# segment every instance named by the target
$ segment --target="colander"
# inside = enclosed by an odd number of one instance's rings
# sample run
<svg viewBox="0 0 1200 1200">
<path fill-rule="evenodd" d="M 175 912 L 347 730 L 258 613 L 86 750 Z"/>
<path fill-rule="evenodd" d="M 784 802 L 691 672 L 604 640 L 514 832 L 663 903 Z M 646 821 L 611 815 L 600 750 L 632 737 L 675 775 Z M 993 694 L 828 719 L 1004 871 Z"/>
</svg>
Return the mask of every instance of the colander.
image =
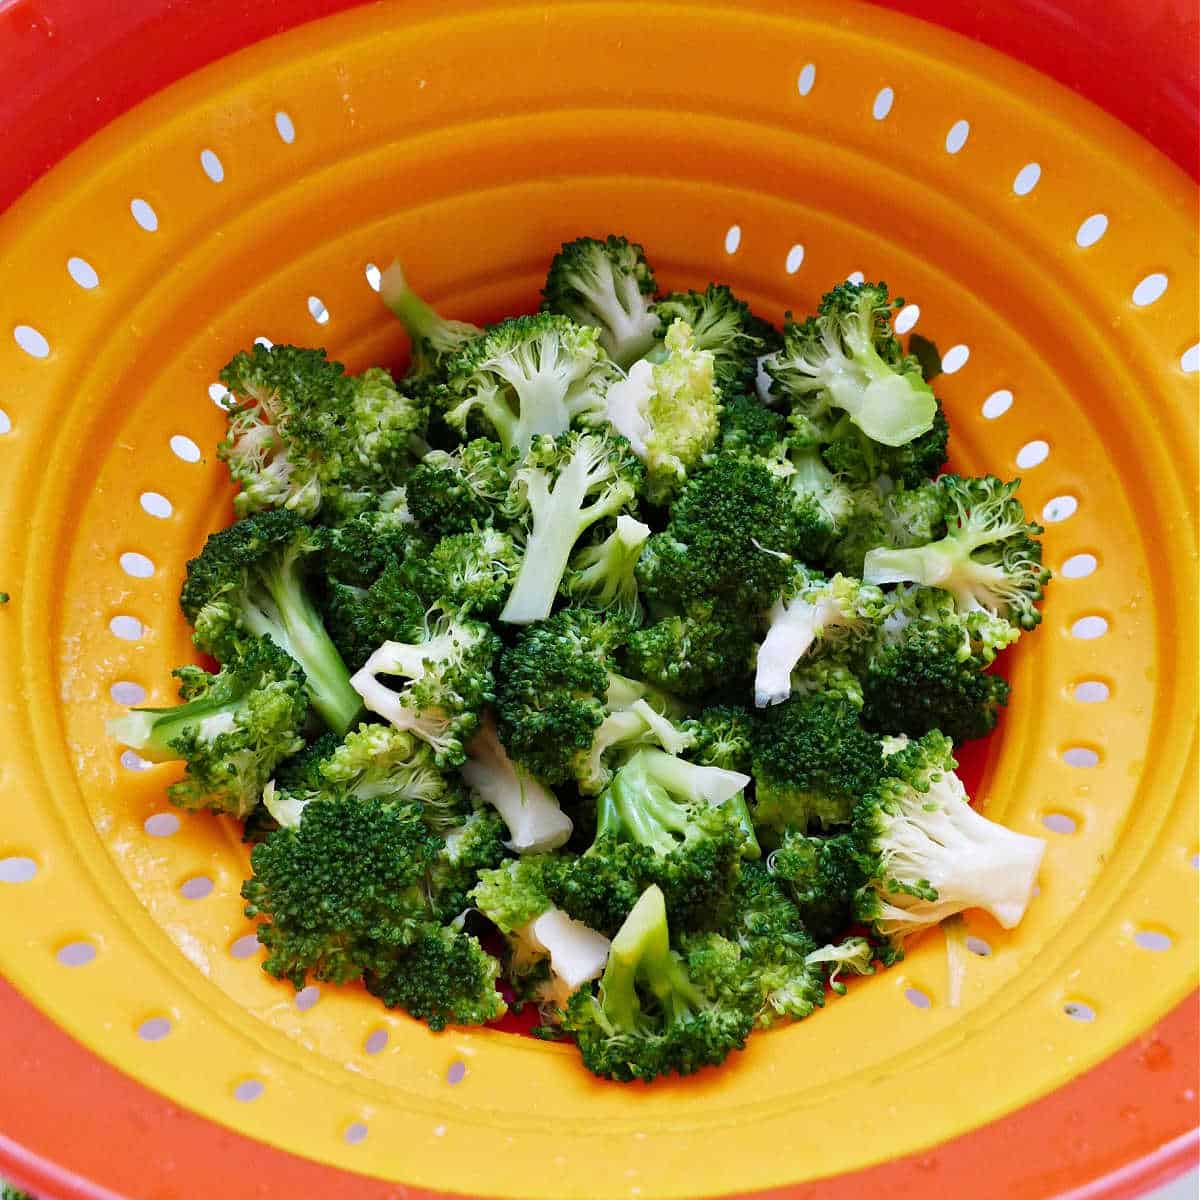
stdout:
<svg viewBox="0 0 1200 1200">
<path fill-rule="evenodd" d="M 1040 74 L 934 26 L 852 3 L 696 5 L 612 3 L 535 6 L 377 4 L 300 27 L 181 80 L 131 111 L 62 162 L 0 220 L 0 588 L 0 656 L 10 676 L 0 698 L 0 970 L 38 1011 L 2 990 L 0 1164 L 67 1196 L 322 1196 L 681 1197 L 707 1195 L 1043 1195 L 1104 1173 L 1194 1124 L 1194 1005 L 1148 1032 L 1194 989 L 1197 942 L 1195 485 L 1198 339 L 1194 193 L 1188 179 L 1147 143 Z M 926 936 L 895 969 L 856 983 L 812 1020 L 755 1037 L 726 1069 L 651 1087 L 618 1087 L 587 1076 L 572 1049 L 490 1030 L 430 1031 L 351 988 L 292 989 L 266 977 L 237 893 L 248 863 L 236 826 L 166 804 L 171 767 L 149 767 L 104 738 L 103 721 L 131 703 L 170 703 L 170 669 L 192 653 L 176 599 L 185 559 L 231 515 L 231 487 L 212 450 L 224 426 L 216 370 L 253 338 L 323 345 L 352 368 L 404 361 L 403 338 L 375 295 L 379 266 L 401 251 L 411 276 L 444 311 L 476 322 L 529 308 L 560 240 L 613 229 L 642 240 L 668 289 L 725 280 L 770 317 L 810 309 L 830 282 L 864 272 L 899 285 L 911 301 L 895 319 L 940 346 L 955 468 L 1018 476 L 1055 572 L 1042 627 L 1010 656 L 1015 702 L 974 765 L 989 816 L 1049 841 L 1038 896 L 1022 926 L 1008 933 L 978 913 L 965 921 L 961 988 L 950 989 L 944 934 Z M 1141 1180 L 1182 1161 L 1186 1140 L 1163 1149 Z M 1132 1176 L 1118 1173 L 1092 1195 L 1118 1194 Z"/>
</svg>

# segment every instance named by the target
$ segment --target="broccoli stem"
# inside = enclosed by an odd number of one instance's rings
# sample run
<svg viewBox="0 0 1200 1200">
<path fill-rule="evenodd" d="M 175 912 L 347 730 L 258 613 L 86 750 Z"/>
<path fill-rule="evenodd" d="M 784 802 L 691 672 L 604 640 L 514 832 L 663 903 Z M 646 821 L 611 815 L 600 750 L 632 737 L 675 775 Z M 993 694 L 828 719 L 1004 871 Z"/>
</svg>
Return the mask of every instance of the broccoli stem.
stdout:
<svg viewBox="0 0 1200 1200">
<path fill-rule="evenodd" d="M 136 751 L 148 761 L 162 763 L 181 760 L 184 756 L 172 745 L 193 726 L 200 740 L 211 741 L 224 732 L 228 732 L 234 727 L 237 715 L 246 708 L 245 700 L 219 701 L 206 697 L 172 707 L 159 709 L 133 709 L 123 716 L 110 721 L 107 726 L 108 734 L 122 744 Z"/>
</svg>

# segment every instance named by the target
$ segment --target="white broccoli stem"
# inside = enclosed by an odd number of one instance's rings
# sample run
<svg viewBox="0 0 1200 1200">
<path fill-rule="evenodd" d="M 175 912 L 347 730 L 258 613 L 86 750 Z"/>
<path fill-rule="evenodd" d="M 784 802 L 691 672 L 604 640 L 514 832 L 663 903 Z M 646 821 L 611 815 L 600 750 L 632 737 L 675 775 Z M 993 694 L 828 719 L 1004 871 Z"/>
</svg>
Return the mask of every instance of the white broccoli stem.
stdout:
<svg viewBox="0 0 1200 1200">
<path fill-rule="evenodd" d="M 638 716 L 645 724 L 649 732 L 669 755 L 678 756 L 695 743 L 696 738 L 694 733 L 681 731 L 667 718 L 653 709 L 645 698 L 636 701 L 630 707 L 630 711 Z"/>
<path fill-rule="evenodd" d="M 720 805 L 743 791 L 752 779 L 749 775 L 721 768 L 691 763 L 660 750 L 646 749 L 637 753 L 648 776 L 673 796 L 694 802 L 705 802 L 713 806 Z"/>
<path fill-rule="evenodd" d="M 463 780 L 499 812 L 509 831 L 511 848 L 520 854 L 535 853 L 559 848 L 568 840 L 573 830 L 572 822 L 561 809 L 553 793 L 510 760 L 490 720 L 485 720 L 468 747 L 468 760 L 461 769 Z"/>
<path fill-rule="evenodd" d="M 828 971 L 828 982 L 835 991 L 844 991 L 846 987 L 837 983 L 837 977 L 844 969 L 860 975 L 872 974 L 874 952 L 869 942 L 863 937 L 853 936 L 838 944 L 828 944 L 808 954 L 805 959 L 806 964 L 833 964 Z"/>
<path fill-rule="evenodd" d="M 960 613 L 983 612 L 994 617 L 1007 606 L 1008 594 L 1013 590 L 1011 577 L 1002 565 L 976 561 L 970 554 L 970 547 L 957 538 L 948 538 L 911 549 L 874 548 L 864 558 L 863 578 L 866 583 L 911 583 L 940 588 L 952 594 Z"/>
<path fill-rule="evenodd" d="M 777 601 L 770 611 L 768 633 L 756 652 L 755 703 L 760 708 L 779 703 L 787 699 L 791 691 L 791 675 L 802 657 L 808 653 L 817 637 L 824 629 L 849 622 L 844 612 L 832 597 L 823 595 L 814 602 L 799 596 L 785 603 Z"/>
<path fill-rule="evenodd" d="M 647 439 L 651 430 L 645 413 L 654 390 L 653 365 L 645 359 L 640 359 L 631 366 L 627 376 L 614 382 L 609 388 L 605 396 L 606 415 L 609 422 L 617 432 L 628 440 L 634 453 L 643 461 L 647 456 Z"/>
<path fill-rule="evenodd" d="M 775 355 L 760 355 L 756 361 L 755 390 L 758 397 L 763 404 L 769 406 L 773 405 L 777 399 L 771 392 L 773 380 L 767 369 L 768 364 L 774 361 Z"/>
<path fill-rule="evenodd" d="M 524 934 L 549 955 L 551 970 L 566 986 L 568 993 L 572 993 L 585 983 L 600 976 L 606 964 L 611 943 L 608 938 L 556 908 L 551 908 L 534 919 L 525 929 Z"/>
<path fill-rule="evenodd" d="M 307 807 L 308 801 L 277 792 L 275 780 L 271 779 L 265 786 L 262 795 L 262 800 L 269 813 L 283 828 L 294 829 L 299 827 L 303 811 Z"/>
<path fill-rule="evenodd" d="M 912 793 L 901 814 L 891 816 L 881 840 L 883 887 L 888 879 L 929 884 L 938 894 L 933 901 L 889 890 L 877 921 L 882 933 L 899 938 L 968 908 L 980 908 L 990 913 L 1003 928 L 1010 929 L 1020 923 L 1030 901 L 1046 843 L 1042 839 L 1020 834 L 988 820 L 971 807 L 961 782 L 953 772 L 947 772 L 924 794 Z"/>
</svg>

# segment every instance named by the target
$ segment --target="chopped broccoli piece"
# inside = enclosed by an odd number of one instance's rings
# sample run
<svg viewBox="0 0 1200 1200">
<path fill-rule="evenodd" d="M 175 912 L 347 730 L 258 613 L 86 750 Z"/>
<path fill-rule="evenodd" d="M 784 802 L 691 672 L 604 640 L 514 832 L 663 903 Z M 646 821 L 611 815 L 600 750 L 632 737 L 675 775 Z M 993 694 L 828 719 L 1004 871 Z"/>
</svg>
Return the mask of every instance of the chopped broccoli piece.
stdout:
<svg viewBox="0 0 1200 1200">
<path fill-rule="evenodd" d="M 328 580 L 323 606 L 325 626 L 344 663 L 353 671 L 359 670 L 378 646 L 384 641 L 411 641 L 418 637 L 424 623 L 426 604 L 412 587 L 412 571 L 394 559 L 368 587 L 354 586 L 332 578 Z"/>
<path fill-rule="evenodd" d="M 444 318 L 412 290 L 399 260 L 394 260 L 380 277 L 380 295 L 384 303 L 404 325 L 410 337 L 411 347 L 410 378 L 422 381 L 439 374 L 448 358 L 481 332 L 479 328 L 469 323 Z"/>
<path fill-rule="evenodd" d="M 606 538 L 578 550 L 570 562 L 560 590 L 573 602 L 612 613 L 634 625 L 639 624 L 643 616 L 635 573 L 636 565 L 646 541 L 651 533 L 650 527 L 627 514 L 623 513 L 617 516 L 614 529 Z"/>
<path fill-rule="evenodd" d="M 689 757 L 702 764 L 748 774 L 751 769 L 754 724 L 752 715 L 747 709 L 732 705 L 715 705 L 703 710 L 698 717 L 683 722 L 682 729 L 694 737 L 693 747 L 686 752 Z"/>
<path fill-rule="evenodd" d="M 768 856 L 767 867 L 795 904 L 805 928 L 820 942 L 832 941 L 851 924 L 855 894 L 864 881 L 856 856 L 855 847 L 849 834 L 840 834 L 830 837 L 811 837 L 798 830 L 786 830 L 778 847 Z"/>
<path fill-rule="evenodd" d="M 787 434 L 785 416 L 770 408 L 755 395 L 741 392 L 723 395 L 718 446 L 716 452 L 722 455 L 737 455 L 771 461 L 780 459 Z"/>
<path fill-rule="evenodd" d="M 497 442 L 484 438 L 477 438 L 451 450 L 431 450 L 414 466 L 406 481 L 408 508 L 420 529 L 435 537 L 465 533 L 493 523 L 508 492 L 513 468 L 513 457 Z"/>
<path fill-rule="evenodd" d="M 499 611 L 508 592 L 510 584 L 520 562 L 520 553 L 510 535 L 491 526 L 473 531 L 444 537 L 433 547 L 420 572 L 420 583 L 425 592 L 446 609 L 479 616 L 492 617 Z"/>
<path fill-rule="evenodd" d="M 859 975 L 873 974 L 874 949 L 866 938 L 859 936 L 852 936 L 837 944 L 826 944 L 807 956 L 806 961 L 809 965 L 826 964 L 826 981 L 831 990 L 840 995 L 846 992 L 846 985 L 838 980 L 838 974 L 847 970 Z"/>
</svg>

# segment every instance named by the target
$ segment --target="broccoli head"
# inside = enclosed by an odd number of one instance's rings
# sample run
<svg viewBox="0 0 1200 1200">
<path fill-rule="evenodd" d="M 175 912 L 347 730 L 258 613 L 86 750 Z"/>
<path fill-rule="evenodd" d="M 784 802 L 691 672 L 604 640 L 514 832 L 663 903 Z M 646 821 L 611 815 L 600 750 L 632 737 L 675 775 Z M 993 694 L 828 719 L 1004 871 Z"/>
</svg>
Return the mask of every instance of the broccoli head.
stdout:
<svg viewBox="0 0 1200 1200">
<path fill-rule="evenodd" d="M 844 833 L 829 837 L 811 837 L 797 830 L 786 830 L 778 847 L 767 857 L 767 867 L 795 905 L 804 926 L 819 943 L 834 941 L 851 924 L 855 894 L 864 881 L 851 836 Z"/>
<path fill-rule="evenodd" d="M 379 291 L 383 302 L 403 324 L 408 332 L 411 344 L 410 380 L 422 384 L 440 374 L 446 360 L 481 332 L 478 327 L 468 323 L 444 318 L 411 289 L 400 260 L 394 260 L 381 275 Z"/>
<path fill-rule="evenodd" d="M 754 720 L 748 709 L 733 705 L 714 705 L 703 710 L 697 717 L 683 722 L 681 729 L 693 736 L 693 745 L 686 752 L 688 757 L 701 764 L 744 773 L 751 772 Z"/>
<path fill-rule="evenodd" d="M 430 450 L 411 470 L 406 481 L 407 504 L 413 519 L 421 530 L 434 537 L 465 533 L 494 523 L 509 488 L 514 458 L 499 443 L 486 438 L 478 438 L 449 450 Z"/>
<path fill-rule="evenodd" d="M 447 610 L 491 618 L 500 610 L 520 561 L 520 553 L 510 535 L 493 527 L 484 527 L 469 532 L 443 537 L 432 549 L 420 569 L 420 586 L 426 595 Z"/>
<path fill-rule="evenodd" d="M 651 533 L 650 527 L 625 513 L 617 516 L 614 529 L 608 536 L 578 550 L 573 557 L 563 578 L 561 590 L 572 602 L 610 612 L 633 625 L 639 624 L 643 616 L 635 573 L 636 565 L 646 541 Z"/>
</svg>

